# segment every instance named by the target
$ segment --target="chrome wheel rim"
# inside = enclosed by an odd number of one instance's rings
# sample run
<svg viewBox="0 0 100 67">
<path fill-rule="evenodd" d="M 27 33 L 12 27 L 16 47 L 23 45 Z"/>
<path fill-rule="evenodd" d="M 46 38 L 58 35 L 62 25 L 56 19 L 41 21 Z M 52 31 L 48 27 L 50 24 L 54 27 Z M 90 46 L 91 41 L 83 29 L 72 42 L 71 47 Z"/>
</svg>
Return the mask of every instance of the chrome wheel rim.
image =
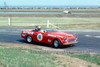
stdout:
<svg viewBox="0 0 100 67">
<path fill-rule="evenodd" d="M 27 42 L 30 42 L 28 43 L 32 42 L 32 37 L 30 36 L 27 37 Z"/>
<path fill-rule="evenodd" d="M 54 42 L 54 46 L 57 47 L 58 47 L 58 41 L 56 39 Z"/>
</svg>

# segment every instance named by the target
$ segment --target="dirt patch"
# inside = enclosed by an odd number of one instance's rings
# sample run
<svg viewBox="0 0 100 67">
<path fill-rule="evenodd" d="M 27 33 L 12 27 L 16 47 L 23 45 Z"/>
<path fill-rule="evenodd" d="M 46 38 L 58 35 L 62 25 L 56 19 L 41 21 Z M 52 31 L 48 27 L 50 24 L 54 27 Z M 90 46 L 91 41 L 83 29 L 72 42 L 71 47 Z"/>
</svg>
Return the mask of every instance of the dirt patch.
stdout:
<svg viewBox="0 0 100 67">
<path fill-rule="evenodd" d="M 9 43 L 0 43 L 0 46 L 13 47 L 18 47 L 27 48 L 36 47 L 41 48 L 39 46 L 35 46 L 34 44 L 34 46 L 30 44 L 21 44 Z"/>
<path fill-rule="evenodd" d="M 83 60 L 77 59 L 79 58 L 74 58 L 67 56 L 55 54 L 52 55 L 57 57 L 57 60 L 53 62 L 56 63 L 58 66 L 58 64 L 65 67 L 100 67 L 97 65 Z"/>
</svg>

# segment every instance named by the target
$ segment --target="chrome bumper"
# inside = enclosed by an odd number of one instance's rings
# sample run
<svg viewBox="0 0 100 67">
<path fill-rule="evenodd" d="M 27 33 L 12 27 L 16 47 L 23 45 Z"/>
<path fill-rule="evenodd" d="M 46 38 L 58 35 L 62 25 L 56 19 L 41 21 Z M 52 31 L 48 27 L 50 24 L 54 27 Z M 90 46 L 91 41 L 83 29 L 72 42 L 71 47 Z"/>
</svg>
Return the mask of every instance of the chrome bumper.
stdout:
<svg viewBox="0 0 100 67">
<path fill-rule="evenodd" d="M 71 43 L 66 43 L 62 45 L 68 45 L 78 43 L 78 40 L 77 42 Z"/>
</svg>

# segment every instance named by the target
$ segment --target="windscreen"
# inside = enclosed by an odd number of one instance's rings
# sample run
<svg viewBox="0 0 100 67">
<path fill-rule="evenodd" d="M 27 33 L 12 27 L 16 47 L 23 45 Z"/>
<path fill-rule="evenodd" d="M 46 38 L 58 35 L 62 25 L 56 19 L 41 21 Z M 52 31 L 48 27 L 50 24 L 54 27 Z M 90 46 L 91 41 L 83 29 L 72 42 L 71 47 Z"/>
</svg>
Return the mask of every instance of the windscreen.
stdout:
<svg viewBox="0 0 100 67">
<path fill-rule="evenodd" d="M 45 32 L 57 32 L 59 30 L 55 29 L 48 29 L 50 30 L 45 30 Z"/>
</svg>

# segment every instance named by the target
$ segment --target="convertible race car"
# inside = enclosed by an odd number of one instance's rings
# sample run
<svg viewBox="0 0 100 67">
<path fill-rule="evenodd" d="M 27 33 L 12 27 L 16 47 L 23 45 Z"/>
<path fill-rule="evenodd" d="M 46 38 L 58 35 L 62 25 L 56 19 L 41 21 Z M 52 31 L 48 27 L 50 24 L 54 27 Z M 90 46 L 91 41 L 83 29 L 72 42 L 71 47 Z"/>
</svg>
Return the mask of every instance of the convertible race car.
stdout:
<svg viewBox="0 0 100 67">
<path fill-rule="evenodd" d="M 21 36 L 25 39 L 26 39 L 27 42 L 30 43 L 33 41 L 43 43 L 50 44 L 54 46 L 55 48 L 60 47 L 64 45 L 68 45 L 72 44 L 77 43 L 77 40 L 76 35 L 71 34 L 63 32 L 60 32 L 54 29 L 47 29 L 39 31 L 37 30 L 30 30 L 22 31 Z"/>
</svg>

